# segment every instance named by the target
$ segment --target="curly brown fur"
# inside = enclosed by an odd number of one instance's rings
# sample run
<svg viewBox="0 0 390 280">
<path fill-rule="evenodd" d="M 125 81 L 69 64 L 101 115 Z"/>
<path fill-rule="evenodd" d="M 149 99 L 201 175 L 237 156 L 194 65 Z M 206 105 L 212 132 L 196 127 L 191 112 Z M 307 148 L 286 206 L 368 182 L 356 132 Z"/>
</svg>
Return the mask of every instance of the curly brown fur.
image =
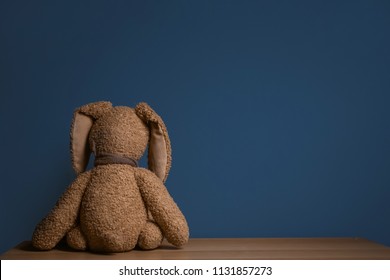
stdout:
<svg viewBox="0 0 390 280">
<path fill-rule="evenodd" d="M 111 103 L 112 102 L 102 101 L 101 102 L 97 102 L 88 104 L 81 107 L 77 109 L 78 111 L 95 119 L 99 118 L 100 117 L 105 113 L 110 111 L 113 107 Z"/>
<path fill-rule="evenodd" d="M 171 153 L 171 147 L 170 140 L 169 138 L 167 129 L 165 125 L 160 116 L 158 116 L 155 112 L 150 106 L 143 102 L 141 102 L 135 107 L 135 111 L 139 118 L 140 118 L 146 122 L 150 125 L 152 125 L 156 124 L 161 128 L 162 132 L 165 137 L 165 144 L 167 152 L 167 161 L 165 171 L 165 177 L 161 179 L 165 182 L 169 174 L 169 171 L 171 167 L 171 160 L 172 162 Z M 149 159 L 150 161 L 150 158 L 151 154 L 149 150 L 149 156 L 148 154 Z"/>
<path fill-rule="evenodd" d="M 149 139 L 149 130 L 146 124 L 142 120 L 138 118 L 133 109 L 121 106 L 112 108 L 109 112 L 105 113 L 103 117 L 97 119 L 90 131 L 89 140 L 91 150 L 97 155 L 103 153 L 109 153 L 123 155 L 139 160 L 143 154 L 147 146 Z"/>
<path fill-rule="evenodd" d="M 140 248 L 148 250 L 157 248 L 162 242 L 163 238 L 163 235 L 160 228 L 156 223 L 152 221 L 148 221 L 145 225 L 142 231 L 139 236 L 138 243 L 140 247 Z"/>
<path fill-rule="evenodd" d="M 134 109 L 122 106 L 114 107 L 108 102 L 98 102 L 85 105 L 76 110 L 71 128 L 72 158 L 76 172 L 81 172 L 76 179 L 64 193 L 48 216 L 40 222 L 33 233 L 32 242 L 34 247 L 43 250 L 52 249 L 65 235 L 69 246 L 75 249 L 102 252 L 120 252 L 132 250 L 137 244 L 144 249 L 153 249 L 158 247 L 164 237 L 175 246 L 181 247 L 188 241 L 189 231 L 185 218 L 163 184 L 168 174 L 171 163 L 171 150 L 169 138 L 164 122 L 146 103 L 141 103 Z M 111 154 L 139 160 L 149 144 L 153 143 L 153 147 L 149 146 L 149 165 L 153 165 L 159 174 L 155 174 L 151 171 L 126 164 L 111 163 L 97 166 L 87 172 L 83 172 L 88 161 L 90 150 L 97 156 L 104 154 Z M 162 150 L 152 151 L 159 148 Z"/>
<path fill-rule="evenodd" d="M 36 249 L 47 250 L 52 249 L 75 224 L 86 185 L 90 178 L 91 174 L 90 172 L 85 172 L 77 177 L 58 201 L 55 207 L 51 211 L 37 226 L 32 237 L 32 244 Z"/>
<path fill-rule="evenodd" d="M 189 229 L 184 216 L 170 195 L 160 179 L 155 174 L 148 170 L 141 168 L 136 170 L 135 175 L 139 189 L 146 204 L 158 225 L 160 226 L 164 235 L 170 243 L 178 247 L 180 247 L 187 243 L 189 236 Z"/>
</svg>

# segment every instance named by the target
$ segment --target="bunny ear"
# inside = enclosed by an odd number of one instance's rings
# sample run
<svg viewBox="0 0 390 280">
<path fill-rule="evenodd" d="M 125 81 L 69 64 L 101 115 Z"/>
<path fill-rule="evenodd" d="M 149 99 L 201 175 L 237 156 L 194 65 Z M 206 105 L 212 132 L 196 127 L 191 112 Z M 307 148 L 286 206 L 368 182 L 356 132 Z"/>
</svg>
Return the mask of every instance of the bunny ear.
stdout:
<svg viewBox="0 0 390 280">
<path fill-rule="evenodd" d="M 81 173 L 81 172 L 85 171 L 87 165 L 89 160 L 90 154 L 90 149 L 88 143 L 88 138 L 89 132 L 93 124 L 93 119 L 90 117 L 83 114 L 76 110 L 74 113 L 71 129 L 71 152 L 72 162 L 73 168 L 77 174 Z"/>
<path fill-rule="evenodd" d="M 112 108 L 111 103 L 107 102 L 95 102 L 83 106 L 75 110 L 73 117 L 70 134 L 71 138 L 71 152 L 72 162 L 73 168 L 77 174 L 82 173 L 86 169 L 89 159 L 91 151 L 88 142 L 88 136 L 95 119 L 101 116 L 103 113 Z"/>
<path fill-rule="evenodd" d="M 149 126 L 150 132 L 150 136 L 148 154 L 148 168 L 152 171 L 164 182 L 166 181 L 171 165 L 171 146 L 170 141 L 166 127 L 163 121 L 159 115 L 147 104 L 142 102 L 137 105 L 135 109 L 137 116 L 145 122 Z"/>
</svg>

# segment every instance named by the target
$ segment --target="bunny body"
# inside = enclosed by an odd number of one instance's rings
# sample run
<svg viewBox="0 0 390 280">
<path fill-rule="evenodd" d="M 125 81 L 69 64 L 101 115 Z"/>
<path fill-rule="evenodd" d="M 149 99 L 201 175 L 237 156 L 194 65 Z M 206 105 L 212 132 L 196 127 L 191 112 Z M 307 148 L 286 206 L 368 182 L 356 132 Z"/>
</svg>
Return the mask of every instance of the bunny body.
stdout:
<svg viewBox="0 0 390 280">
<path fill-rule="evenodd" d="M 112 164 L 108 165 L 99 166 L 92 170 L 91 178 L 86 188 L 80 210 L 80 227 L 83 232 L 87 233 L 86 239 L 89 247 L 95 251 L 127 251 L 132 249 L 137 243 L 139 235 L 147 220 L 147 214 L 145 206 L 134 175 L 135 171 L 133 167 L 125 165 Z"/>
<path fill-rule="evenodd" d="M 50 213 L 37 226 L 33 234 L 32 243 L 34 247 L 44 250 L 52 249 L 65 235 L 68 245 L 75 249 L 103 252 L 120 252 L 132 250 L 137 244 L 144 249 L 154 249 L 160 245 L 164 236 L 172 244 L 179 247 L 184 245 L 188 240 L 189 232 L 185 218 L 163 184 L 168 174 L 171 160 L 169 138 L 164 124 L 159 116 L 145 103 L 141 103 L 134 109 L 127 107 L 113 107 L 109 102 L 99 102 L 86 105 L 76 110 L 71 131 L 73 168 L 80 174 L 64 193 Z M 137 167 L 136 163 L 143 154 L 149 143 L 148 161 L 150 170 Z M 84 171 L 87 164 L 90 151 L 95 154 L 95 167 L 89 171 Z"/>
</svg>

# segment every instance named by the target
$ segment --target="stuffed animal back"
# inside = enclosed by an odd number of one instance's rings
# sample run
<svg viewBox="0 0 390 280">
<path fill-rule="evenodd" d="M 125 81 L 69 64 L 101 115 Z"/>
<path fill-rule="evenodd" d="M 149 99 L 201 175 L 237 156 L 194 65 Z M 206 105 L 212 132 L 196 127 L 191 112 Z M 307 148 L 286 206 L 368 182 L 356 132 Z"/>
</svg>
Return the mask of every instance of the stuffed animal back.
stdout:
<svg viewBox="0 0 390 280">
<path fill-rule="evenodd" d="M 189 230 L 185 217 L 164 186 L 171 166 L 171 145 L 166 127 L 160 116 L 145 103 L 140 103 L 134 108 L 122 106 L 113 107 L 110 102 L 96 102 L 81 107 L 75 110 L 71 127 L 71 148 L 72 164 L 77 176 L 73 183 L 68 187 L 49 214 L 37 225 L 32 237 L 32 245 L 39 250 L 51 250 L 64 238 L 69 246 L 74 249 L 108 253 L 130 251 L 137 245 L 143 249 L 154 249 L 160 246 L 164 237 L 174 246 L 181 247 L 187 243 L 189 236 Z M 148 169 L 140 168 L 137 163 L 148 147 Z M 91 152 L 94 154 L 94 167 L 86 172 Z"/>
</svg>

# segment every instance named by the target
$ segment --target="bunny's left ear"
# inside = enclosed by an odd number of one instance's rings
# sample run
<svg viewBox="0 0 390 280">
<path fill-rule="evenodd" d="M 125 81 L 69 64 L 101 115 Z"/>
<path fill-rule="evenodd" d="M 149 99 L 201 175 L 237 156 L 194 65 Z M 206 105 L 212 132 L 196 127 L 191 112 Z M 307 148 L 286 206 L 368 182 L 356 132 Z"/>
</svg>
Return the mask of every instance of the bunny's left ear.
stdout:
<svg viewBox="0 0 390 280">
<path fill-rule="evenodd" d="M 71 155 L 73 168 L 77 174 L 84 172 L 87 166 L 90 156 L 91 151 L 89 146 L 88 139 L 89 133 L 94 123 L 94 121 L 106 112 L 112 109 L 112 103 L 103 101 L 101 102 L 96 102 L 85 105 L 75 110 L 74 113 L 71 126 L 70 139 L 71 145 Z"/>
<path fill-rule="evenodd" d="M 166 127 L 163 121 L 159 115 L 146 103 L 142 102 L 135 107 L 135 111 L 138 117 L 142 120 L 149 126 L 150 132 L 150 136 L 148 154 L 148 168 L 152 171 L 164 182 L 166 181 L 171 165 L 171 146 L 170 141 Z"/>
</svg>

